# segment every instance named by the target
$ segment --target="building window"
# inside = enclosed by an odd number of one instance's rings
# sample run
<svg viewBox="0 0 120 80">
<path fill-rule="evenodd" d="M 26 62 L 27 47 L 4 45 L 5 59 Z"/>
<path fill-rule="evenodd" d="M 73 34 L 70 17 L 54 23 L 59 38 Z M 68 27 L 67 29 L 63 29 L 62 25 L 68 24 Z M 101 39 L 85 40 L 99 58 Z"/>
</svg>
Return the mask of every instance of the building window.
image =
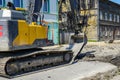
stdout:
<svg viewBox="0 0 120 80">
<path fill-rule="evenodd" d="M 106 13 L 102 12 L 102 20 L 105 20 L 105 14 Z"/>
<path fill-rule="evenodd" d="M 8 3 L 8 2 L 12 2 L 12 0 L 1 0 L 6 2 L 2 5 L 4 5 L 6 7 Z"/>
<path fill-rule="evenodd" d="M 88 4 L 87 5 L 89 6 L 88 9 L 95 8 L 95 0 L 88 0 Z"/>
<path fill-rule="evenodd" d="M 109 20 L 112 21 L 112 14 L 109 14 Z"/>
<path fill-rule="evenodd" d="M 120 14 L 119 16 L 119 24 L 120 22 Z"/>
<path fill-rule="evenodd" d="M 2 5 L 2 0 L 0 0 L 0 5 Z"/>
<path fill-rule="evenodd" d="M 117 14 L 115 17 L 115 22 L 117 22 Z"/>
<path fill-rule="evenodd" d="M 106 12 L 105 15 L 105 20 L 108 20 L 108 16 Z"/>
<path fill-rule="evenodd" d="M 81 0 L 80 3 L 81 8 L 82 10 L 86 9 L 86 0 Z"/>
<path fill-rule="evenodd" d="M 117 21 L 119 24 L 120 20 L 120 16 L 118 14 L 117 16 Z"/>
<path fill-rule="evenodd" d="M 2 3 L 2 6 L 6 7 L 9 1 L 10 2 L 14 3 L 14 6 L 17 7 L 23 7 L 23 0 L 0 0 L 0 6 Z"/>
<path fill-rule="evenodd" d="M 49 12 L 49 0 L 44 0 L 44 4 L 43 11 L 45 12 Z"/>
<path fill-rule="evenodd" d="M 5 0 L 5 2 L 4 6 L 7 6 L 8 0 Z"/>
<path fill-rule="evenodd" d="M 100 20 L 103 20 L 103 14 L 101 10 L 100 13 Z"/>
<path fill-rule="evenodd" d="M 116 22 L 116 15 L 114 13 L 114 22 Z"/>
<path fill-rule="evenodd" d="M 20 4 L 20 0 L 13 0 L 13 2 L 16 8 L 17 7 L 21 7 Z"/>
</svg>

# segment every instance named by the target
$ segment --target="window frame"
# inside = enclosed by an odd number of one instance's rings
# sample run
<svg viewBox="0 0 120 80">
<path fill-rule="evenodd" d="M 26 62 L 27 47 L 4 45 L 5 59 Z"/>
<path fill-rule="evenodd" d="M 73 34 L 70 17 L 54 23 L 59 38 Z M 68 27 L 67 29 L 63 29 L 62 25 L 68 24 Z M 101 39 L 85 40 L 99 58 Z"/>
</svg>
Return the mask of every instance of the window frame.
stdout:
<svg viewBox="0 0 120 80">
<path fill-rule="evenodd" d="M 104 12 L 100 11 L 99 16 L 100 16 L 100 20 L 103 20 L 103 13 Z"/>
<path fill-rule="evenodd" d="M 45 12 L 49 13 L 51 11 L 49 9 L 50 5 L 49 0 L 45 0 L 44 0 L 43 12 Z M 47 2 L 46 8 L 45 5 L 45 1 Z M 45 7 L 46 9 L 47 10 L 44 9 Z"/>
<path fill-rule="evenodd" d="M 111 13 L 109 15 L 109 20 L 112 21 L 112 17 L 113 17 Z"/>
</svg>

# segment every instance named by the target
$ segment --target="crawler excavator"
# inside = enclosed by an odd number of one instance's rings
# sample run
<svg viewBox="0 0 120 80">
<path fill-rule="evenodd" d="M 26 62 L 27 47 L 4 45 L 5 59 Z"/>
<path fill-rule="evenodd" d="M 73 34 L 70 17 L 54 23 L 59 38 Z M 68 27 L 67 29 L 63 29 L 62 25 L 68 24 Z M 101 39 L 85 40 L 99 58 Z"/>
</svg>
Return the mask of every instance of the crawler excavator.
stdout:
<svg viewBox="0 0 120 80">
<path fill-rule="evenodd" d="M 48 40 L 47 33 L 48 35 L 47 25 L 43 24 L 42 21 L 41 13 L 40 11 L 42 6 L 43 6 L 42 1 L 44 0 L 29 0 L 29 7 L 25 15 L 25 11 L 22 10 L 25 10 L 20 8 L 16 8 L 13 6 L 15 5 L 10 2 L 7 4 L 8 8 L 6 9 L 1 9 L 0 12 L 0 75 L 8 77 L 12 77 L 30 72 L 32 71 L 43 70 L 47 68 L 48 68 L 65 64 L 72 63 L 73 63 L 76 58 L 80 53 L 82 49 L 85 45 L 87 43 L 87 39 L 85 35 L 81 35 L 81 38 L 78 38 L 82 40 L 83 41 L 78 43 L 74 42 L 73 44 L 74 39 L 72 37 L 71 40 L 72 44 L 70 44 L 58 47 L 57 48 L 43 49 L 40 47 L 44 47 L 48 46 Z"/>
</svg>

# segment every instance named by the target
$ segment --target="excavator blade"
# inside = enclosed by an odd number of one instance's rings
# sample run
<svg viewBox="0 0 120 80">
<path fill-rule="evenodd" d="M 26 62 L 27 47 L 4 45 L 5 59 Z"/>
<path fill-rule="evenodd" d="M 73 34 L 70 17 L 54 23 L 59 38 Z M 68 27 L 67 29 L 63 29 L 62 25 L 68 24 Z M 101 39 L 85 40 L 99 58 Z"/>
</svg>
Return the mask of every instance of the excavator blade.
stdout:
<svg viewBox="0 0 120 80">
<path fill-rule="evenodd" d="M 81 36 L 83 36 L 83 38 L 79 38 L 79 40 L 82 39 L 84 39 L 80 42 L 75 42 L 74 38 L 73 40 L 71 36 L 70 38 L 70 40 L 68 41 L 70 41 L 69 45 L 65 45 L 59 49 L 62 50 L 72 50 L 73 54 L 73 57 L 70 63 L 71 65 L 73 63 L 80 54 L 82 50 L 87 43 L 88 39 L 87 41 L 87 36 L 85 34 Z M 74 35 L 70 35 L 72 36 Z"/>
</svg>

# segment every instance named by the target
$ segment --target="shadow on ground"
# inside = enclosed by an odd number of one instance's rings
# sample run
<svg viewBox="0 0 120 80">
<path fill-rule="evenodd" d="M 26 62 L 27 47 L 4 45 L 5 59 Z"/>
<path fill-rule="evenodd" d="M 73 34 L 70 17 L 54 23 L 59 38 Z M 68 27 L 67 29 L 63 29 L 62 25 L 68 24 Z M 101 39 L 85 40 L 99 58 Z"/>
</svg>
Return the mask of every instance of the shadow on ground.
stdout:
<svg viewBox="0 0 120 80">
<path fill-rule="evenodd" d="M 88 51 L 90 52 L 82 53 L 76 57 L 78 58 L 76 59 L 83 59 L 84 57 L 93 58 L 96 56 L 92 53 L 97 52 L 95 51 Z"/>
</svg>

